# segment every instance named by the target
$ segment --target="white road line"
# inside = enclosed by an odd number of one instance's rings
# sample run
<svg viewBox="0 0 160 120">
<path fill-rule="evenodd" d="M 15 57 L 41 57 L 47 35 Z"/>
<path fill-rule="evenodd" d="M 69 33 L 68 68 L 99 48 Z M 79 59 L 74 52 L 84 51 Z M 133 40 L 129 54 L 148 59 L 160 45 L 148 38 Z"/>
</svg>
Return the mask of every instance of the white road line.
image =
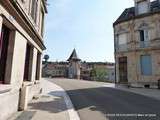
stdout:
<svg viewBox="0 0 160 120">
<path fill-rule="evenodd" d="M 80 120 L 80 118 L 72 103 L 70 98 L 66 92 L 63 88 L 57 85 L 56 84 L 49 81 L 47 82 L 49 82 L 53 84 L 54 84 L 54 85 L 58 90 L 62 92 L 63 93 L 59 93 L 59 96 L 63 96 L 64 100 L 66 104 L 67 109 L 69 116 L 70 120 Z"/>
</svg>

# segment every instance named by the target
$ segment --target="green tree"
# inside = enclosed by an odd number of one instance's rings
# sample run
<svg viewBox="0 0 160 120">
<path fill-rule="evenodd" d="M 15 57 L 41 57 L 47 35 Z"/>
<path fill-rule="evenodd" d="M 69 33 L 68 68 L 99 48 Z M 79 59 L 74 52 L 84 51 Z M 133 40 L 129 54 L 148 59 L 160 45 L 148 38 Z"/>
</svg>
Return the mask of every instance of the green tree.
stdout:
<svg viewBox="0 0 160 120">
<path fill-rule="evenodd" d="M 46 63 L 49 59 L 49 55 L 45 54 L 47 55 L 44 55 L 44 59 Z"/>
<path fill-rule="evenodd" d="M 96 78 L 96 70 L 97 69 L 93 68 L 90 73 L 91 80 L 95 80 Z"/>
<path fill-rule="evenodd" d="M 107 69 L 101 68 L 97 68 L 96 71 L 96 77 L 98 81 L 104 81 L 106 79 L 107 73 Z"/>
<path fill-rule="evenodd" d="M 93 68 L 91 71 L 91 77 L 93 80 L 100 81 L 105 81 L 106 79 L 107 74 L 108 75 L 107 69 L 103 68 Z"/>
</svg>

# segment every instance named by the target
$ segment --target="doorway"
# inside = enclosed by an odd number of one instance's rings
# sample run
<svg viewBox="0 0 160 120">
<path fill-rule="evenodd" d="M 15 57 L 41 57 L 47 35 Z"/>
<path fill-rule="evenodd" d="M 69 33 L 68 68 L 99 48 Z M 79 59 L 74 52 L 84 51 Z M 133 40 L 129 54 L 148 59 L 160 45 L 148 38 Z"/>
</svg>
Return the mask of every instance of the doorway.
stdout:
<svg viewBox="0 0 160 120">
<path fill-rule="evenodd" d="M 29 78 L 30 73 L 29 75 L 30 69 L 30 62 L 32 62 L 31 59 L 31 55 L 32 49 L 31 45 L 27 43 L 26 52 L 25 58 L 25 62 L 24 75 L 24 79 L 23 77 L 24 81 L 30 81 L 30 76 Z"/>
<path fill-rule="evenodd" d="M 127 70 L 127 57 L 120 57 L 119 60 L 119 82 L 122 83 L 128 83 L 128 78 L 127 73 L 128 75 Z"/>
<path fill-rule="evenodd" d="M 5 83 L 5 79 L 6 67 L 7 55 L 8 51 L 9 39 L 10 33 L 10 29 L 8 28 L 4 25 L 2 25 L 2 29 L 0 39 L 0 84 L 4 84 Z"/>
</svg>

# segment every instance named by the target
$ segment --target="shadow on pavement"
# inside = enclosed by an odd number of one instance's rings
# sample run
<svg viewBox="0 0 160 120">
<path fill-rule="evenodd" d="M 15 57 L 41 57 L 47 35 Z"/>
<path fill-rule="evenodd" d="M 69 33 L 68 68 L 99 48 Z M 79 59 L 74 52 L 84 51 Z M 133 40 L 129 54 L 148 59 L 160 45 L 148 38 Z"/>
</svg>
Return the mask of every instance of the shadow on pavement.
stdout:
<svg viewBox="0 0 160 120">
<path fill-rule="evenodd" d="M 68 110 L 66 108 L 66 103 L 65 105 L 63 97 L 51 98 L 53 97 L 47 96 L 43 96 L 39 99 L 41 100 L 35 101 L 33 102 L 28 104 L 30 110 L 31 109 L 36 110 L 47 111 L 51 113 L 57 113 Z"/>
<path fill-rule="evenodd" d="M 78 111 L 85 108 L 89 108 L 90 111 L 96 111 L 100 112 L 104 115 L 110 120 L 160 120 L 160 101 L 155 99 L 150 98 L 145 96 L 134 93 L 129 92 L 116 89 L 112 88 L 100 87 L 98 88 L 88 88 L 84 89 L 70 90 L 66 91 L 70 97 L 71 100 L 76 110 Z M 52 92 L 49 94 L 53 94 L 57 95 L 64 94 L 60 92 L 62 91 L 55 91 L 57 92 Z"/>
<path fill-rule="evenodd" d="M 36 113 L 36 111 L 23 111 L 18 117 L 13 120 L 31 120 Z"/>
</svg>

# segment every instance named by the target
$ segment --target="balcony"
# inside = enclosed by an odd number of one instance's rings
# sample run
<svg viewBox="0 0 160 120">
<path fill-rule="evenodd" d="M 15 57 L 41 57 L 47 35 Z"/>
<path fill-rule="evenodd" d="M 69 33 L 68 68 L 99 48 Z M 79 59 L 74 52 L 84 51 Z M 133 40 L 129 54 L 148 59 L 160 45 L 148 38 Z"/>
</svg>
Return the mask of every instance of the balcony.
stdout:
<svg viewBox="0 0 160 120">
<path fill-rule="evenodd" d="M 132 51 L 144 49 L 160 49 L 160 39 L 155 39 L 157 40 L 145 41 L 140 41 L 135 43 L 135 41 L 132 45 L 132 43 L 123 44 L 119 45 L 117 43 L 115 50 L 116 48 L 116 52 L 121 52 Z"/>
<path fill-rule="evenodd" d="M 149 41 L 141 41 L 140 44 L 140 48 L 146 48 L 151 46 L 151 42 Z"/>
</svg>

